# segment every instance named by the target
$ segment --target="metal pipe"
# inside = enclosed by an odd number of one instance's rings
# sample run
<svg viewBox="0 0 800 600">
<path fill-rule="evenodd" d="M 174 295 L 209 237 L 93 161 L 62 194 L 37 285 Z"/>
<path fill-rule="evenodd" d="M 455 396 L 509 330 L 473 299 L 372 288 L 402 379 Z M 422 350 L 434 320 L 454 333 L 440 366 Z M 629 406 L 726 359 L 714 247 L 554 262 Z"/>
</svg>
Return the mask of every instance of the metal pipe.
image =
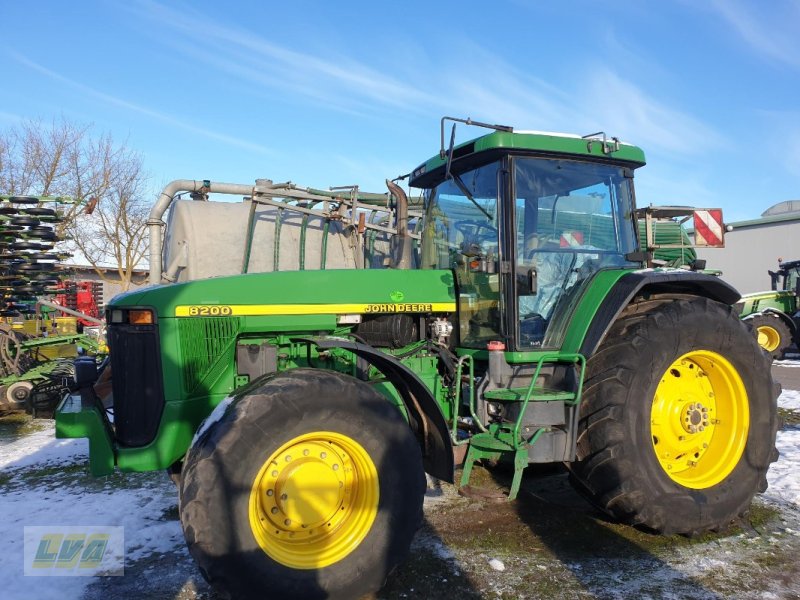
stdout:
<svg viewBox="0 0 800 600">
<path fill-rule="evenodd" d="M 98 325 L 104 325 L 104 321 L 101 320 L 80 312 L 46 300 L 38 299 L 37 304 L 58 310 L 67 314 L 78 317 L 97 324 Z"/>
<path fill-rule="evenodd" d="M 400 186 L 386 179 L 386 184 L 390 192 L 396 201 L 397 243 L 393 267 L 400 269 L 409 269 L 412 267 L 411 240 L 408 228 L 408 197 Z"/>
<path fill-rule="evenodd" d="M 150 274 L 149 279 L 149 284 L 160 284 L 162 277 L 162 229 L 166 223 L 161 219 L 173 201 L 176 193 L 185 192 L 219 193 L 241 195 L 252 195 L 255 188 L 251 185 L 212 182 L 208 180 L 193 180 L 183 179 L 172 181 L 164 187 L 149 215 L 147 222 L 150 242 L 149 263 Z"/>
</svg>

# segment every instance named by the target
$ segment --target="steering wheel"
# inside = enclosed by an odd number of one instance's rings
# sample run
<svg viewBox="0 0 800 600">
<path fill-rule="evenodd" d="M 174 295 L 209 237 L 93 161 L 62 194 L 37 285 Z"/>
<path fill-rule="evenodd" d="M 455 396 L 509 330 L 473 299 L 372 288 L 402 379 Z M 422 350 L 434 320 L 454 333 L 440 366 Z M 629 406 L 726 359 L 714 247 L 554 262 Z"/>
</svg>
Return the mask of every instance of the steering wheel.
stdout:
<svg viewBox="0 0 800 600">
<path fill-rule="evenodd" d="M 455 228 L 463 237 L 459 247 L 459 251 L 463 256 L 471 257 L 485 255 L 487 252 L 487 245 L 496 248 L 498 244 L 497 229 L 489 224 L 483 222 L 470 220 L 472 221 L 461 221 L 455 224 Z"/>
<path fill-rule="evenodd" d="M 467 221 L 460 221 L 455 224 L 455 229 L 461 233 L 466 238 L 483 239 L 491 237 L 491 238 L 496 239 L 497 233 L 497 229 L 493 226 L 484 222 L 473 220 Z M 487 232 L 482 234 L 483 230 Z"/>
</svg>

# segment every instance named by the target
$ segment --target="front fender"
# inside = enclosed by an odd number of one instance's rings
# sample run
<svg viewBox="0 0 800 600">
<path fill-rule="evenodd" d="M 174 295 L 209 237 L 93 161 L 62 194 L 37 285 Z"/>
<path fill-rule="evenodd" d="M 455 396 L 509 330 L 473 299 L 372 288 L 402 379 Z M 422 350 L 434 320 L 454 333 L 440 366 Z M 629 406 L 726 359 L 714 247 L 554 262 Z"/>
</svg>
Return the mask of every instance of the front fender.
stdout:
<svg viewBox="0 0 800 600">
<path fill-rule="evenodd" d="M 775 308 L 767 307 L 761 311 L 747 315 L 748 316 L 742 318 L 743 321 L 747 321 L 758 316 L 772 316 L 781 319 L 787 326 L 792 334 L 793 336 L 797 329 L 797 327 L 792 317 L 788 315 L 784 312 Z"/>
<path fill-rule="evenodd" d="M 384 374 L 391 384 L 397 389 L 408 411 L 412 428 L 421 440 L 424 470 L 432 476 L 450 483 L 454 482 L 454 460 L 451 441 L 446 421 L 435 399 L 430 391 L 415 373 L 395 358 L 368 345 L 339 338 L 306 339 L 322 349 L 341 348 L 349 351 L 368 362 Z"/>
</svg>

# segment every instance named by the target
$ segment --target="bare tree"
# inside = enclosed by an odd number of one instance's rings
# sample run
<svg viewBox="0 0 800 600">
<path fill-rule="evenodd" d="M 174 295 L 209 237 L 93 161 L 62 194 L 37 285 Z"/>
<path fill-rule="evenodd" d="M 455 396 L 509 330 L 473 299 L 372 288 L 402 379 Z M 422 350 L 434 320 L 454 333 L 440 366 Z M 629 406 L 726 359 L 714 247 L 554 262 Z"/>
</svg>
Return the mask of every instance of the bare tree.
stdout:
<svg viewBox="0 0 800 600">
<path fill-rule="evenodd" d="M 130 154 L 114 155 L 103 154 L 109 160 L 106 172 L 108 179 L 104 193 L 92 207 L 91 212 L 87 211 L 72 221 L 68 230 L 72 242 L 79 252 L 104 280 L 108 280 L 104 267 L 116 268 L 123 290 L 128 290 L 134 274 L 134 270 L 143 260 L 147 251 L 147 220 L 150 207 L 142 201 L 144 194 L 144 181 L 141 175 L 141 159 Z"/>
<path fill-rule="evenodd" d="M 58 233 L 68 236 L 67 247 L 79 251 L 103 280 L 108 280 L 105 269 L 111 267 L 118 272 L 124 289 L 128 288 L 135 267 L 143 260 L 146 250 L 145 238 L 147 210 L 142 201 L 146 181 L 141 157 L 124 144 L 116 144 L 108 133 L 93 137 L 91 127 L 79 125 L 60 117 L 49 124 L 38 121 L 28 121 L 0 133 L 0 194 L 70 197 L 74 202 L 62 204 L 59 209 L 63 220 L 58 226 Z"/>
</svg>

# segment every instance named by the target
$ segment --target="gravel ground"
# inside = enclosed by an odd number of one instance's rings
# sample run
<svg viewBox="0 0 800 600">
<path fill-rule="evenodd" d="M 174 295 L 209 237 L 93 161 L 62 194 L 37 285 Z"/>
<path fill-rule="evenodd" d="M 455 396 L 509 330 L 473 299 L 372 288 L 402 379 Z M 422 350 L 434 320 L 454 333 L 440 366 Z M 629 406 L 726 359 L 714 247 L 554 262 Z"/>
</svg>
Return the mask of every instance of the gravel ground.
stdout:
<svg viewBox="0 0 800 600">
<path fill-rule="evenodd" d="M 796 559 L 800 546 L 800 398 L 800 360 L 792 357 L 772 367 L 776 378 L 784 386 L 780 409 L 785 422 L 777 443 L 783 455 L 770 471 L 770 490 L 756 498 L 749 516 L 729 531 L 696 539 L 656 536 L 607 521 L 572 490 L 562 467 L 528 468 L 518 501 L 495 503 L 460 497 L 452 486 L 432 481 L 425 502 L 425 523 L 416 538 L 408 561 L 394 572 L 376 598 L 617 598 L 742 598 L 785 599 L 800 597 L 800 568 Z M 81 440 L 54 441 L 50 422 L 20 419 L 0 422 L 0 491 L 3 497 L 4 518 L 0 540 L 0 578 L 3 582 L 2 598 L 82 598 L 86 600 L 145 598 L 186 600 L 217 597 L 204 583 L 184 547 L 178 517 L 175 487 L 163 473 L 149 473 L 93 479 L 85 469 L 86 443 Z M 82 524 L 100 523 L 125 526 L 126 563 L 123 577 L 22 577 L 21 531 L 23 525 Z M 508 486 L 508 475 L 476 468 L 475 483 L 487 488 Z"/>
</svg>

